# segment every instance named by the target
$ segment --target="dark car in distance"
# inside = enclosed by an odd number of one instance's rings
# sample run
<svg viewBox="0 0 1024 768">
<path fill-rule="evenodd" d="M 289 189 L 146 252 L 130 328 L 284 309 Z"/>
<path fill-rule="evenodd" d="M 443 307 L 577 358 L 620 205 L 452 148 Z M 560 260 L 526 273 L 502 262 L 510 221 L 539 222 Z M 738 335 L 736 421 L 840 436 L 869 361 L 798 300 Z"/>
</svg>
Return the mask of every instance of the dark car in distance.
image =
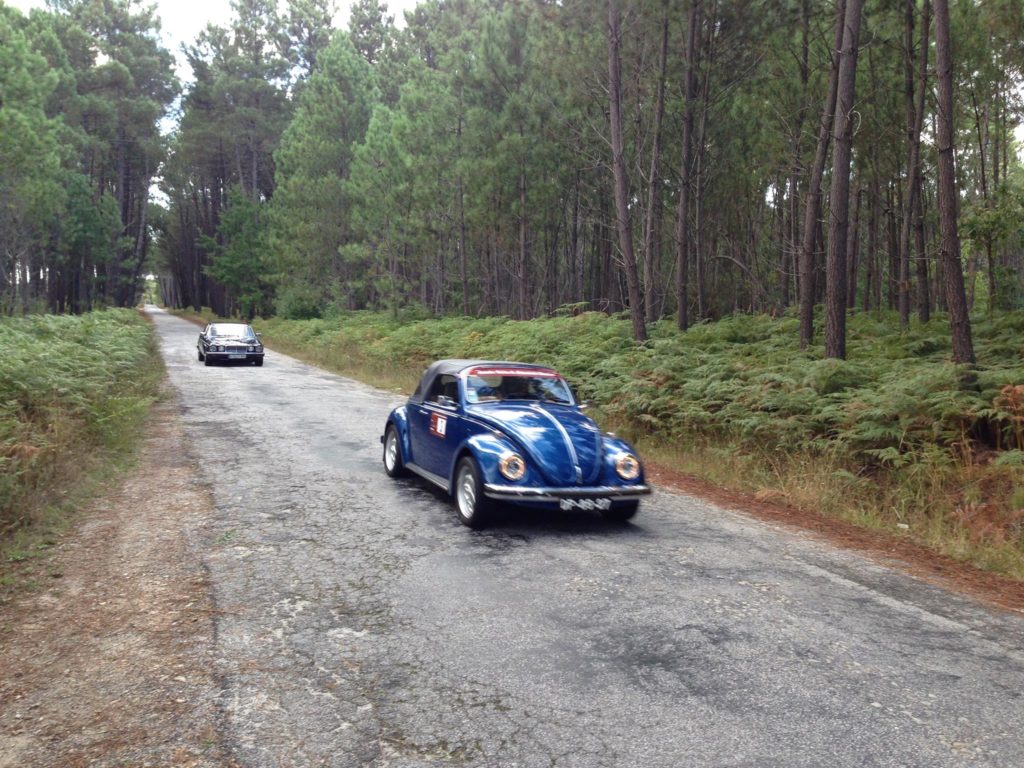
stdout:
<svg viewBox="0 0 1024 768">
<path fill-rule="evenodd" d="M 494 503 L 507 502 L 556 510 L 593 510 L 610 520 L 624 521 L 634 517 L 641 497 L 650 492 L 639 460 L 630 444 L 600 429 L 582 410 L 565 379 L 551 368 L 526 363 L 461 360 L 440 360 L 429 366 L 408 402 L 390 412 L 382 438 L 384 470 L 392 478 L 411 470 L 454 496 L 460 521 L 471 527 L 483 526 Z"/>
<path fill-rule="evenodd" d="M 264 348 L 259 335 L 246 323 L 214 322 L 207 325 L 199 335 L 197 342 L 198 360 L 203 362 L 208 366 L 216 362 L 235 362 L 250 363 L 262 367 L 264 359 Z"/>
</svg>

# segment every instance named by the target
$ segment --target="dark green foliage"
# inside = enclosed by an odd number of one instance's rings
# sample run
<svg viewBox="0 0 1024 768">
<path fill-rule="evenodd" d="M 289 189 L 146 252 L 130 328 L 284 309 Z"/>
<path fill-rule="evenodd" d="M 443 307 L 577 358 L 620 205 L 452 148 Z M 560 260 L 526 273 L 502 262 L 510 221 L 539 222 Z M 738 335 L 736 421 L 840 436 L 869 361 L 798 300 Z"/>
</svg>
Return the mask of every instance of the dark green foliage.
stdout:
<svg viewBox="0 0 1024 768">
<path fill-rule="evenodd" d="M 340 284 L 364 279 L 364 262 L 358 259 L 349 267 L 342 251 L 351 238 L 349 220 L 338 212 L 352 206 L 352 196 L 345 183 L 350 173 L 353 150 L 365 135 L 375 97 L 370 65 L 359 55 L 347 34 L 336 33 L 328 46 L 319 55 L 316 69 L 306 82 L 297 101 L 296 112 L 275 154 L 277 189 L 269 207 L 268 254 L 266 269 L 281 296 L 276 307 L 284 316 L 318 316 Z"/>
<path fill-rule="evenodd" d="M 160 371 L 150 329 L 137 313 L 127 310 L 111 310 L 76 316 L 35 316 L 0 319 L 0 453 L 0 535 L 30 522 L 34 511 L 48 499 L 69 491 L 66 485 L 76 472 L 61 472 L 61 482 L 52 482 L 61 466 L 83 464 L 95 451 L 119 449 L 138 426 L 152 401 Z"/>
<path fill-rule="evenodd" d="M 158 125 L 177 90 L 170 53 L 160 45 L 153 10 L 134 3 L 66 0 L 25 17 L 11 7 L 0 5 L 0 311 L 86 311 L 97 305 L 131 306 L 140 290 L 149 234 L 147 224 L 150 186 L 165 152 Z"/>
<path fill-rule="evenodd" d="M 270 306 L 269 288 L 263 278 L 267 271 L 265 264 L 265 226 L 261 221 L 262 207 L 236 188 L 229 196 L 229 205 L 223 215 L 217 238 L 205 237 L 203 243 L 204 247 L 212 256 L 212 263 L 207 269 L 208 273 L 229 290 L 237 302 L 240 313 L 248 321 L 258 313 L 266 313 Z"/>
</svg>

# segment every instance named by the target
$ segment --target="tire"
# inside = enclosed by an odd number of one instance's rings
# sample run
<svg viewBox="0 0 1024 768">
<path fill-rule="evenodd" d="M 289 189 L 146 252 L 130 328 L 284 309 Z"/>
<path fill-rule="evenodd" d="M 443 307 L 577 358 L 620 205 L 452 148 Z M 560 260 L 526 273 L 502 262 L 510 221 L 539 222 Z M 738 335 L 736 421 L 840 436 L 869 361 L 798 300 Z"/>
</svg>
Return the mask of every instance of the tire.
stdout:
<svg viewBox="0 0 1024 768">
<path fill-rule="evenodd" d="M 211 359 L 210 359 L 208 355 L 203 356 L 204 364 L 207 366 L 211 366 L 213 363 Z"/>
<path fill-rule="evenodd" d="M 197 353 L 198 361 L 201 361 L 200 362 L 204 361 L 204 357 L 203 353 L 199 350 L 197 348 Z"/>
<path fill-rule="evenodd" d="M 403 463 L 397 430 L 394 426 L 389 424 L 386 430 L 384 442 L 383 457 L 383 461 L 386 474 L 390 477 L 395 478 L 403 476 L 407 473 Z"/>
<path fill-rule="evenodd" d="M 265 360 L 261 357 L 254 360 L 254 364 L 258 367 L 262 367 Z"/>
<path fill-rule="evenodd" d="M 602 516 L 606 521 L 623 523 L 633 518 L 638 510 L 639 504 L 639 500 L 631 500 L 613 504 L 610 508 L 601 512 Z"/>
<path fill-rule="evenodd" d="M 460 521 L 469 528 L 478 529 L 485 526 L 493 505 L 491 501 L 484 496 L 480 472 L 475 460 L 469 456 L 465 456 L 459 462 L 455 473 L 454 494 L 456 508 Z"/>
</svg>

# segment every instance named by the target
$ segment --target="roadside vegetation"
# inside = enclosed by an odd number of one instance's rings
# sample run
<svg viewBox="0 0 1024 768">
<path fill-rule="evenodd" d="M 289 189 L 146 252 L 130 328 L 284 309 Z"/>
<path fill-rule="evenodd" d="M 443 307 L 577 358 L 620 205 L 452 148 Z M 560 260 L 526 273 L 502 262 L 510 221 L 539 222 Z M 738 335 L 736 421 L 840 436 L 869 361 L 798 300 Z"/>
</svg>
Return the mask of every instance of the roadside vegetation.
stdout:
<svg viewBox="0 0 1024 768">
<path fill-rule="evenodd" d="M 129 458 L 138 442 L 144 418 L 157 393 L 163 370 L 149 325 L 136 311 L 121 309 L 94 312 L 78 316 L 38 315 L 0 319 L 0 544 L 2 569 L 45 549 L 68 520 L 75 507 L 114 468 Z"/>
<path fill-rule="evenodd" d="M 492 318 L 418 319 L 363 311 L 315 321 L 272 319 L 256 323 L 270 347 L 380 386 L 408 393 L 429 361 L 443 357 L 516 359 L 551 364 L 568 376 L 580 397 L 592 399 L 599 420 L 638 443 L 648 460 L 769 500 L 816 511 L 914 540 L 979 567 L 1024 580 L 1024 311 L 976 319 L 977 387 L 963 387 L 964 371 L 950 363 L 950 335 L 941 320 L 900 331 L 896 313 L 851 315 L 848 360 L 825 359 L 820 346 L 799 350 L 796 317 L 736 316 L 679 332 L 670 319 L 653 325 L 648 343 L 635 346 L 627 317 L 566 311 L 563 315 L 526 321 Z"/>
</svg>

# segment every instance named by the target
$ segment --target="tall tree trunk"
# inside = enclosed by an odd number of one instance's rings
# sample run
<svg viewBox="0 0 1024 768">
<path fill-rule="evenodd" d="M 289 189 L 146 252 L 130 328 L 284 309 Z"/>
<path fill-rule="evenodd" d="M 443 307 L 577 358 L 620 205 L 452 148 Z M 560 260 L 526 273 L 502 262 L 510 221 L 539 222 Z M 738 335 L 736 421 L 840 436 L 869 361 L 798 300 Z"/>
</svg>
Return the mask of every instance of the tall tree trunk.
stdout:
<svg viewBox="0 0 1024 768">
<path fill-rule="evenodd" d="M 528 254 L 527 221 L 527 184 L 525 168 L 525 157 L 520 160 L 519 193 L 519 202 L 520 206 L 519 219 L 519 227 L 516 294 L 516 318 L 520 320 L 528 319 Z M 523 135 L 523 128 L 520 123 L 519 133 L 521 139 Z"/>
<path fill-rule="evenodd" d="M 799 261 L 799 285 L 800 346 L 803 350 L 813 341 L 813 320 L 815 289 L 814 281 L 815 241 L 820 205 L 822 178 L 827 157 L 836 105 L 839 65 L 838 52 L 842 49 L 846 0 L 839 0 L 837 12 L 833 59 L 825 105 L 821 114 L 817 147 L 814 161 L 809 178 L 803 225 L 803 233 Z"/>
<path fill-rule="evenodd" d="M 989 137 L 991 132 L 988 103 L 984 109 L 984 118 L 979 107 L 975 90 L 972 84 L 971 89 L 971 99 L 975 120 L 975 124 L 978 146 L 980 179 L 983 201 L 986 209 L 991 208 L 993 201 L 989 194 L 989 189 L 987 179 L 987 158 L 989 142 Z M 991 315 L 996 297 L 996 286 L 993 244 L 990 237 L 985 237 L 984 245 L 985 249 L 988 281 L 988 311 Z M 972 273 L 970 290 L 971 294 L 970 305 L 973 309 L 974 277 Z M 999 165 L 997 160 L 994 165 Z"/>
<path fill-rule="evenodd" d="M 830 230 L 826 264 L 826 306 L 825 357 L 846 359 L 846 295 L 847 291 L 846 258 L 849 204 L 850 168 L 852 152 L 853 114 L 859 33 L 864 0 L 847 0 L 844 25 L 845 29 L 840 57 L 835 120 L 835 141 L 830 198 Z"/>
<path fill-rule="evenodd" d="M 847 253 L 848 280 L 847 309 L 855 309 L 859 269 L 860 233 L 860 219 L 861 203 L 864 189 L 860 188 L 854 194 L 854 209 L 852 225 L 849 229 Z"/>
<path fill-rule="evenodd" d="M 929 322 L 931 306 L 923 213 L 923 175 L 920 159 L 920 139 L 923 127 L 925 100 L 928 89 L 929 34 L 931 23 L 931 7 L 930 0 L 924 0 L 922 12 L 922 44 L 919 52 L 918 77 L 919 85 L 918 106 L 916 131 L 917 155 L 914 171 L 915 175 L 914 179 L 915 189 L 913 210 L 916 250 L 918 293 L 918 319 L 923 323 Z"/>
<path fill-rule="evenodd" d="M 887 185 L 887 203 L 886 210 L 887 225 L 886 230 L 889 242 L 887 254 L 889 263 L 887 284 L 888 294 L 887 299 L 889 310 L 898 310 L 899 250 L 899 229 L 896 212 L 902 208 L 901 198 L 903 191 L 897 189 L 897 181 L 890 180 Z"/>
<path fill-rule="evenodd" d="M 570 247 L 570 293 L 569 302 L 576 303 L 583 301 L 583 282 L 585 238 L 581 236 L 583 231 L 583 226 L 580 215 L 580 174 L 577 170 L 573 194 L 572 225 Z"/>
<path fill-rule="evenodd" d="M 707 316 L 706 251 L 704 245 L 704 195 L 703 173 L 706 152 L 705 141 L 707 119 L 710 109 L 710 72 L 713 66 L 715 25 L 710 24 L 707 31 L 708 37 L 704 44 L 708 53 L 706 73 L 701 85 L 701 111 L 693 141 L 693 181 L 694 233 L 693 237 L 697 304 L 697 315 L 701 320 Z M 698 63 L 703 65 L 703 55 Z"/>
<path fill-rule="evenodd" d="M 781 301 L 784 308 L 789 306 L 791 302 L 790 288 L 796 272 L 798 245 L 801 230 L 798 211 L 798 198 L 799 178 L 802 165 L 803 146 L 802 139 L 803 125 L 809 108 L 808 99 L 810 36 L 810 0 L 801 0 L 801 52 L 799 63 L 801 90 L 801 100 L 793 132 L 792 155 L 790 171 L 788 197 L 789 201 L 789 219 L 788 240 L 783 257 L 781 289 Z"/>
<path fill-rule="evenodd" d="M 661 220 L 660 212 L 662 205 L 660 171 L 660 164 L 662 124 L 664 113 L 664 96 L 669 36 L 669 20 L 667 0 L 665 0 L 663 17 L 660 56 L 653 131 L 653 144 L 651 152 L 650 174 L 648 182 L 648 200 L 645 230 L 644 257 L 645 272 L 644 295 L 645 321 L 652 324 L 657 318 L 656 298 L 658 265 L 657 242 L 657 230 Z"/>
<path fill-rule="evenodd" d="M 149 242 L 147 228 L 148 202 L 148 194 L 139 197 L 138 204 L 139 210 L 137 231 L 129 283 L 125 288 L 124 301 L 121 306 L 130 306 L 134 304 L 136 297 L 136 291 L 142 268 L 146 259 Z M 151 182 L 148 158 L 144 162 L 144 174 L 141 189 L 148 190 Z"/>
<path fill-rule="evenodd" d="M 954 161 L 954 144 L 952 62 L 949 7 L 948 0 L 935 0 L 936 62 L 938 93 L 937 136 L 938 164 L 938 204 L 940 223 L 939 259 L 943 266 L 946 298 L 949 311 L 954 361 L 961 364 L 974 365 L 975 359 L 971 329 L 960 261 L 960 246 L 957 228 L 957 194 Z"/>
<path fill-rule="evenodd" d="M 689 196 L 691 181 L 693 117 L 693 107 L 695 99 L 695 71 L 700 39 L 698 28 L 701 24 L 702 0 L 690 0 L 687 27 L 685 90 L 685 100 L 682 133 L 679 198 L 677 208 L 676 231 L 676 277 L 677 325 L 680 330 L 686 330 L 689 324 L 688 303 L 689 253 L 690 249 L 689 210 Z"/>
<path fill-rule="evenodd" d="M 911 231 L 914 217 L 918 207 L 920 139 L 923 126 L 926 80 L 921 80 L 921 92 L 915 95 L 914 51 L 914 19 L 916 11 L 916 0 L 906 0 L 905 15 L 905 94 L 907 114 L 907 140 L 908 156 L 903 218 L 901 229 L 900 251 L 899 309 L 901 327 L 908 328 L 910 312 L 910 271 Z M 922 59 L 925 69 L 927 65 L 928 31 L 928 12 L 926 0 L 923 20 L 921 45 L 924 52 Z"/>
<path fill-rule="evenodd" d="M 918 317 L 922 324 L 930 322 L 931 304 L 931 285 L 930 285 L 923 210 L 923 203 L 922 174 L 919 166 L 916 181 L 918 191 L 916 197 L 916 206 L 914 212 L 918 295 Z"/>
<path fill-rule="evenodd" d="M 459 214 L 459 234 L 458 243 L 460 276 L 462 295 L 462 310 L 464 315 L 469 316 L 469 291 L 468 258 L 466 251 L 465 184 L 462 174 L 460 169 L 457 179 Z M 456 138 L 457 148 L 457 156 L 461 164 L 463 150 L 462 146 L 463 136 L 463 118 L 464 106 L 462 102 L 463 96 L 461 87 L 459 93 L 459 113 Z"/>
<path fill-rule="evenodd" d="M 621 118 L 620 25 L 620 15 L 616 0 L 609 0 L 609 71 L 610 123 L 615 194 L 616 216 L 620 247 L 622 251 L 634 337 L 636 341 L 646 341 L 647 334 L 639 286 L 637 265 L 633 248 L 632 234 L 629 210 L 629 187 L 624 156 L 624 145 Z"/>
</svg>

